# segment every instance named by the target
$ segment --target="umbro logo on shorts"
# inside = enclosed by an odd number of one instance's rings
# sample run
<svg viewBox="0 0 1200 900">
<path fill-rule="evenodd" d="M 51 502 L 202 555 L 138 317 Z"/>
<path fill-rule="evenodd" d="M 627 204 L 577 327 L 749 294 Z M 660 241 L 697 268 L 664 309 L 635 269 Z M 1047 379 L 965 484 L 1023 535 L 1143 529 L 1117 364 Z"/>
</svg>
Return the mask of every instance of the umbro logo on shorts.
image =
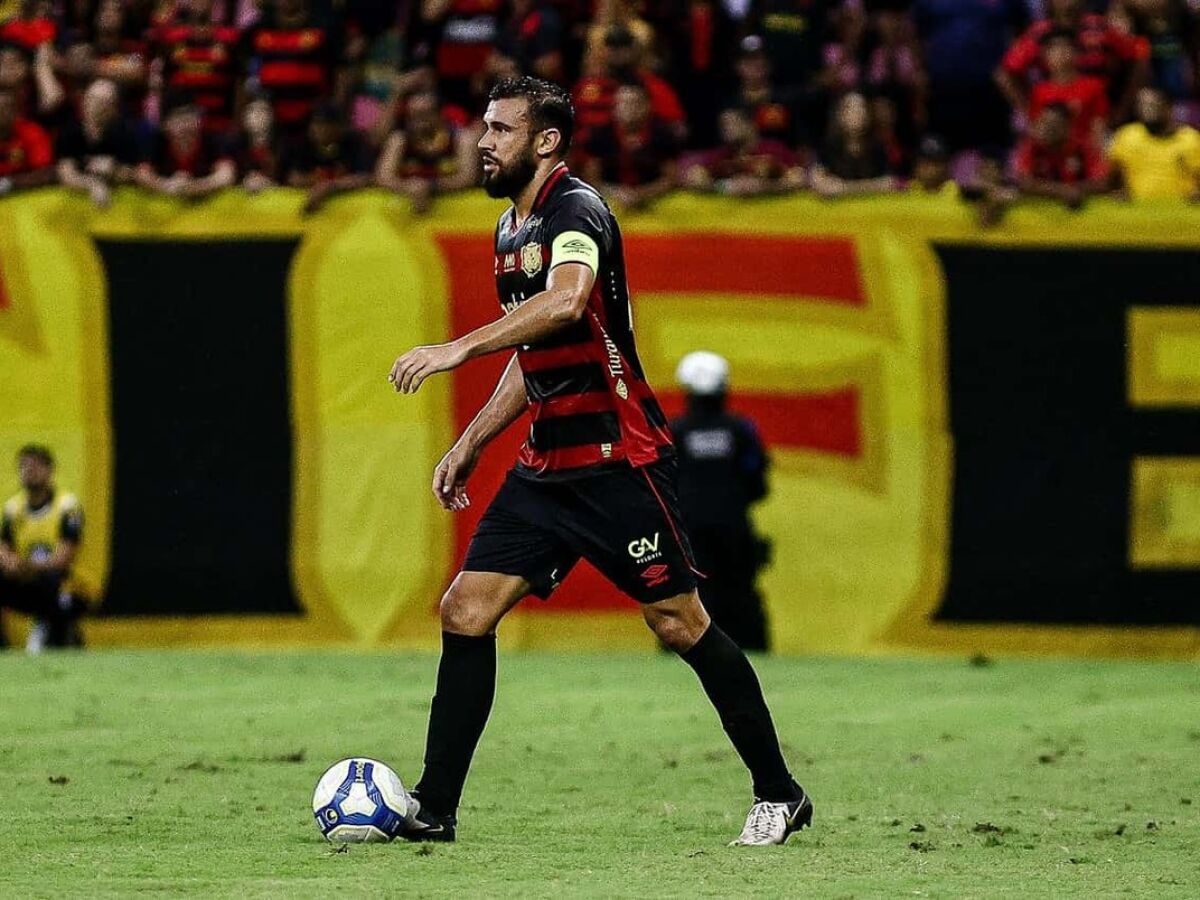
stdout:
<svg viewBox="0 0 1200 900">
<path fill-rule="evenodd" d="M 669 580 L 669 567 L 664 564 L 655 564 L 649 566 L 640 573 L 640 577 L 646 581 L 647 587 L 655 587 Z"/>
</svg>

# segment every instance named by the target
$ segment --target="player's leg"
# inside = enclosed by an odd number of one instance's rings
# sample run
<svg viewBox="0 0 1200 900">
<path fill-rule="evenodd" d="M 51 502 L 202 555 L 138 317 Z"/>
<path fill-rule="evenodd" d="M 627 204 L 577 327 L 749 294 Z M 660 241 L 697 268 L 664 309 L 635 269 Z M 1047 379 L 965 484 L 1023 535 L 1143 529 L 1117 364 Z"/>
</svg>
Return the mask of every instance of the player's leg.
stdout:
<svg viewBox="0 0 1200 900">
<path fill-rule="evenodd" d="M 437 834 L 451 839 L 453 824 L 435 821 L 454 817 L 472 758 L 487 721 L 494 700 L 496 677 L 496 626 L 507 611 L 531 591 L 531 584 L 519 576 L 496 573 L 461 571 L 442 598 L 439 607 L 442 630 L 442 651 L 429 720 L 423 773 L 413 792 L 425 810 L 435 817 L 422 832 L 430 838 Z"/>
<path fill-rule="evenodd" d="M 810 823 L 813 806 L 792 776 L 783 757 L 777 734 L 756 674 L 744 652 L 710 620 L 695 590 L 642 606 L 644 619 L 661 641 L 676 652 L 695 671 L 728 736 L 751 775 L 755 801 L 750 817 L 762 826 L 751 829 L 750 819 L 739 843 L 781 843 L 792 832 Z"/>
<path fill-rule="evenodd" d="M 578 559 L 540 525 L 554 514 L 537 488 L 510 475 L 482 518 L 469 546 L 463 569 L 443 596 L 439 609 L 442 627 L 442 653 L 430 715 L 423 774 L 413 791 L 422 806 L 414 829 L 403 836 L 413 840 L 454 840 L 455 816 L 472 758 L 490 713 L 496 686 L 496 627 L 504 615 L 528 593 L 545 599 Z"/>
</svg>

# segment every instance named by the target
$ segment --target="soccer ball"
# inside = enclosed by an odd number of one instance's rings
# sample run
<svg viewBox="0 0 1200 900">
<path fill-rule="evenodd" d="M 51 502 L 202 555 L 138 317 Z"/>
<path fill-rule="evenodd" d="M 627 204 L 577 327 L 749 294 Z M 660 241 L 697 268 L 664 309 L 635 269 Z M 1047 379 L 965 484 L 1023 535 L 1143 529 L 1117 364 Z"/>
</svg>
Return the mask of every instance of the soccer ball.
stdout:
<svg viewBox="0 0 1200 900">
<path fill-rule="evenodd" d="M 416 801 L 410 796 L 393 770 L 384 764 L 368 758 L 349 758 L 336 763 L 325 772 L 318 782 L 313 797 L 313 812 L 320 831 L 331 842 L 359 843 L 391 841 L 409 824 L 418 807 Z"/>
</svg>

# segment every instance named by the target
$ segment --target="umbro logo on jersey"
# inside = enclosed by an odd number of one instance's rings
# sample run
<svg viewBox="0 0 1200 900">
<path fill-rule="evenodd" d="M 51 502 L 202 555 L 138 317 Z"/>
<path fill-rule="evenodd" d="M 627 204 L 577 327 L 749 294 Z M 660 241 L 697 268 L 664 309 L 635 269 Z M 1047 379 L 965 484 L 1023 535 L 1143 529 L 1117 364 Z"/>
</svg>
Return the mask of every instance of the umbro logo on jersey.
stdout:
<svg viewBox="0 0 1200 900">
<path fill-rule="evenodd" d="M 567 252 L 584 253 L 590 253 L 591 248 L 587 242 L 579 239 L 572 239 L 562 244 L 560 249 Z"/>
</svg>

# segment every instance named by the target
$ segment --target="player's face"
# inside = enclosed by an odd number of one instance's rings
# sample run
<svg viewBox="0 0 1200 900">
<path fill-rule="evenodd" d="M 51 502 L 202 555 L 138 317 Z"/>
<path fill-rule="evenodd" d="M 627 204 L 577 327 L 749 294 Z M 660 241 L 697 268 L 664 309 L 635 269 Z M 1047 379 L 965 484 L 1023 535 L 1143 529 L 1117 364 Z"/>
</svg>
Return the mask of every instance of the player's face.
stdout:
<svg viewBox="0 0 1200 900">
<path fill-rule="evenodd" d="M 1142 122 L 1148 125 L 1158 126 L 1164 124 L 1167 119 L 1168 107 L 1162 95 L 1152 89 L 1143 89 L 1138 92 L 1136 103 L 1136 109 L 1138 117 Z"/>
<path fill-rule="evenodd" d="M 18 462 L 18 470 L 19 478 L 23 488 L 34 491 L 43 490 L 50 484 L 51 468 L 40 458 L 33 456 L 21 456 Z"/>
<path fill-rule="evenodd" d="M 531 133 L 527 113 L 527 101 L 518 98 L 491 101 L 483 118 L 485 130 L 478 143 L 483 169 L 483 185 L 488 195 L 495 198 L 516 196 L 534 177 L 537 167 L 537 159 L 534 149 L 534 141 L 537 135 Z"/>
</svg>

